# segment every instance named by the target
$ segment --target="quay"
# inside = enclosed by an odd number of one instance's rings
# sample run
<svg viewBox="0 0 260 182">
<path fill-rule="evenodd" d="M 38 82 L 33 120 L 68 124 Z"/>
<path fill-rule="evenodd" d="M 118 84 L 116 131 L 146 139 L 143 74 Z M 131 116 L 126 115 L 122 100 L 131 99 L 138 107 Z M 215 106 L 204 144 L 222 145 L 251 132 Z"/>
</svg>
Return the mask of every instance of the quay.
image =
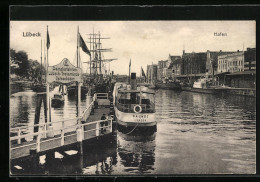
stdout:
<svg viewBox="0 0 260 182">
<path fill-rule="evenodd" d="M 109 97 L 108 93 L 96 93 L 93 97 L 87 96 L 86 108 L 79 117 L 60 121 L 56 121 L 48 123 L 36 124 L 29 126 L 25 126 L 13 128 L 10 129 L 10 133 L 16 133 L 16 136 L 12 136 L 10 139 L 10 157 L 11 161 L 23 158 L 23 159 L 30 158 L 33 156 L 39 156 L 54 150 L 61 151 L 59 150 L 70 148 L 76 145 L 79 153 L 83 153 L 82 143 L 94 139 L 98 140 L 104 138 L 109 137 L 112 133 L 113 116 L 112 116 L 106 120 L 100 120 L 100 117 L 104 114 L 108 115 L 111 110 L 110 104 Z M 33 130 L 36 126 L 39 128 L 38 132 L 33 132 Z M 23 131 L 32 131 L 32 132 L 27 134 L 23 134 Z M 24 139 L 33 138 L 31 141 L 27 141 Z M 105 121 L 107 124 L 102 125 L 100 124 Z M 53 125 L 58 126 L 54 128 Z M 102 130 L 106 130 L 102 132 Z"/>
</svg>

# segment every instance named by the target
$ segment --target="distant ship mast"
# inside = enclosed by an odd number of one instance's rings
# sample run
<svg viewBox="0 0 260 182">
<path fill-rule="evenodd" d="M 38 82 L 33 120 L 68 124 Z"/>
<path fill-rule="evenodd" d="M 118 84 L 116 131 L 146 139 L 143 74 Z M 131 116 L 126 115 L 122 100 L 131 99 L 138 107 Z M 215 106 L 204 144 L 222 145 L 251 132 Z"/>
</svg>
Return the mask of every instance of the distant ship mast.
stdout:
<svg viewBox="0 0 260 182">
<path fill-rule="evenodd" d="M 111 39 L 108 37 L 101 37 L 101 36 L 100 32 L 96 33 L 95 34 L 94 29 L 92 34 L 87 34 L 90 36 L 89 38 L 90 42 L 86 42 L 90 44 L 90 51 L 91 55 L 90 57 L 90 61 L 83 63 L 88 63 L 89 65 L 89 69 L 90 75 L 93 75 L 96 79 L 97 75 L 102 75 L 107 74 L 105 71 L 105 74 L 102 70 L 103 67 L 104 69 L 104 63 L 109 63 L 114 60 L 118 60 L 114 58 L 112 59 L 104 59 L 103 52 L 111 52 L 112 50 L 112 48 L 105 48 L 107 49 L 102 48 L 101 38 L 102 39 Z"/>
</svg>

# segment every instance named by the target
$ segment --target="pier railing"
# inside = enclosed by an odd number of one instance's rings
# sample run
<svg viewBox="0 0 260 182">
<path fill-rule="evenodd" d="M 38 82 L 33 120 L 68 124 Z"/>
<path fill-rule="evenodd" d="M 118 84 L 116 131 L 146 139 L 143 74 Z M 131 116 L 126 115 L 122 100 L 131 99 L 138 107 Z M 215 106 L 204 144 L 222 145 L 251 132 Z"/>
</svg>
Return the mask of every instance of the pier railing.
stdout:
<svg viewBox="0 0 260 182">
<path fill-rule="evenodd" d="M 23 134 L 23 132 L 27 132 L 30 131 L 34 132 L 34 128 L 38 127 L 38 131 L 42 131 L 46 131 L 51 127 L 54 125 L 61 125 L 62 129 L 63 128 L 66 126 L 68 127 L 75 126 L 75 124 L 80 123 L 83 121 L 86 121 L 90 115 L 91 112 L 93 107 L 94 107 L 94 103 L 97 97 L 95 93 L 93 100 L 84 111 L 80 117 L 67 119 L 56 121 L 49 122 L 36 124 L 32 125 L 10 128 L 10 133 L 15 133 L 18 138 L 17 143 L 20 144 L 21 142 L 21 138 L 24 138 L 24 136 L 28 136 L 27 134 Z M 45 132 L 44 135 L 45 139 L 47 137 L 47 133 Z"/>
<path fill-rule="evenodd" d="M 108 118 L 107 120 L 102 120 L 85 123 L 90 115 L 96 99 L 108 99 L 108 94 L 103 94 L 96 93 L 93 98 L 93 102 L 90 98 L 87 104 L 87 107 L 84 111 L 79 117 L 73 118 L 57 121 L 45 123 L 36 124 L 28 126 L 23 126 L 9 129 L 11 133 L 16 133 L 16 136 L 10 137 L 10 145 L 11 159 L 19 157 L 26 155 L 29 155 L 30 149 L 35 148 L 37 152 L 44 151 L 73 143 L 81 141 L 98 136 L 104 134 L 112 132 L 112 118 Z M 25 134 L 24 135 L 23 131 L 30 132 Z M 37 126 L 38 130 L 34 130 Z M 22 142 L 23 139 L 26 142 Z"/>
<path fill-rule="evenodd" d="M 22 156 L 19 155 L 19 150 L 23 151 L 23 155 L 29 155 L 30 149 L 35 148 L 37 152 L 45 151 L 51 149 L 78 142 L 101 135 L 112 132 L 112 118 L 108 118 L 110 119 L 90 122 L 89 123 L 79 124 L 72 126 L 64 126 L 60 128 L 53 130 L 39 131 L 35 133 L 32 133 L 20 136 L 15 136 L 10 138 L 11 145 L 10 149 L 11 155 L 11 159 L 17 158 Z M 29 137 L 36 137 L 36 139 L 30 142 L 26 142 L 26 144 L 12 144 L 14 140 L 15 141 L 21 141 L 22 138 L 26 138 Z M 102 129 L 105 132 L 101 133 Z M 47 138 L 43 137 L 47 135 Z M 107 125 L 105 124 L 107 121 Z"/>
</svg>

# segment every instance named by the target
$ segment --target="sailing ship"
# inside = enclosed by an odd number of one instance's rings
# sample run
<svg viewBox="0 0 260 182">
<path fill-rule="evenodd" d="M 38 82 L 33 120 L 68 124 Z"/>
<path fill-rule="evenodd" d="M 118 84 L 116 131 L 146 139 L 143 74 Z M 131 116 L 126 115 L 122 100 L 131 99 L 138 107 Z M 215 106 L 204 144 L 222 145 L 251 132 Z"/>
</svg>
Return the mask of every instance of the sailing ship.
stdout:
<svg viewBox="0 0 260 182">
<path fill-rule="evenodd" d="M 155 104 L 154 99 L 155 93 L 148 88 L 149 87 L 141 86 L 137 87 L 136 78 L 136 73 L 132 73 L 131 76 L 130 84 L 122 83 L 116 83 L 114 87 L 113 94 L 113 101 L 115 113 L 116 118 L 119 129 L 128 131 L 127 134 L 129 134 L 135 130 L 140 131 L 140 132 L 149 130 L 156 131 L 157 123 L 155 119 Z"/>
<path fill-rule="evenodd" d="M 90 57 L 90 61 L 82 62 L 89 64 L 89 73 L 86 78 L 85 76 L 83 79 L 83 85 L 81 89 L 82 96 L 85 96 L 88 92 L 92 94 L 93 96 L 94 92 L 102 93 L 107 93 L 112 90 L 111 89 L 111 82 L 110 65 L 108 71 L 105 67 L 105 64 L 117 59 L 104 59 L 103 51 L 104 52 L 109 52 L 113 50 L 111 48 L 107 49 L 103 49 L 102 46 L 101 40 L 104 39 L 110 39 L 107 37 L 101 37 L 101 36 L 100 32 L 96 34 L 93 30 L 93 33 L 89 34 L 89 40 L 91 40 L 87 43 L 90 43 L 88 53 Z M 77 93 L 77 87 L 74 82 L 74 85 L 68 85 L 67 90 L 68 96 L 75 96 Z M 78 56 L 77 67 L 80 65 L 80 60 L 78 55 L 77 58 Z"/>
<path fill-rule="evenodd" d="M 106 59 L 104 57 L 104 52 L 110 52 L 113 50 L 110 48 L 104 48 L 103 49 L 101 40 L 110 39 L 109 37 L 102 37 L 100 33 L 101 32 L 95 33 L 93 29 L 93 33 L 87 35 L 91 36 L 89 37 L 90 57 L 90 61 L 84 62 L 82 63 L 86 63 L 89 64 L 89 75 L 88 80 L 84 81 L 89 83 L 88 84 L 91 89 L 92 96 L 94 92 L 99 93 L 107 93 L 112 92 L 113 87 L 112 84 L 112 80 L 113 74 L 110 73 L 110 62 L 118 59 L 114 58 Z M 107 64 L 108 68 L 105 68 Z"/>
</svg>

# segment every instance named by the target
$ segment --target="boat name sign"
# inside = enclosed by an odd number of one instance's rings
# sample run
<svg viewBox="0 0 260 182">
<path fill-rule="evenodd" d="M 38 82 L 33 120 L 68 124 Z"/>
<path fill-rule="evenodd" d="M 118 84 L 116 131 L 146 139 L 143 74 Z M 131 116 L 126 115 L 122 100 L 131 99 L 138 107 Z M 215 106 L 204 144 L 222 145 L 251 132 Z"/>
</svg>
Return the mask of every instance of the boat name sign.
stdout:
<svg viewBox="0 0 260 182">
<path fill-rule="evenodd" d="M 148 119 L 148 115 L 142 115 L 144 114 L 140 115 L 133 115 L 134 121 L 139 122 L 146 122 L 146 119 Z"/>
<path fill-rule="evenodd" d="M 64 58 L 60 63 L 54 66 L 49 66 L 48 68 L 47 81 L 48 83 L 57 82 L 64 83 L 68 83 L 76 81 L 78 82 L 82 82 L 82 69 L 80 68 L 78 68 L 71 64 L 69 60 L 66 58 Z"/>
</svg>

